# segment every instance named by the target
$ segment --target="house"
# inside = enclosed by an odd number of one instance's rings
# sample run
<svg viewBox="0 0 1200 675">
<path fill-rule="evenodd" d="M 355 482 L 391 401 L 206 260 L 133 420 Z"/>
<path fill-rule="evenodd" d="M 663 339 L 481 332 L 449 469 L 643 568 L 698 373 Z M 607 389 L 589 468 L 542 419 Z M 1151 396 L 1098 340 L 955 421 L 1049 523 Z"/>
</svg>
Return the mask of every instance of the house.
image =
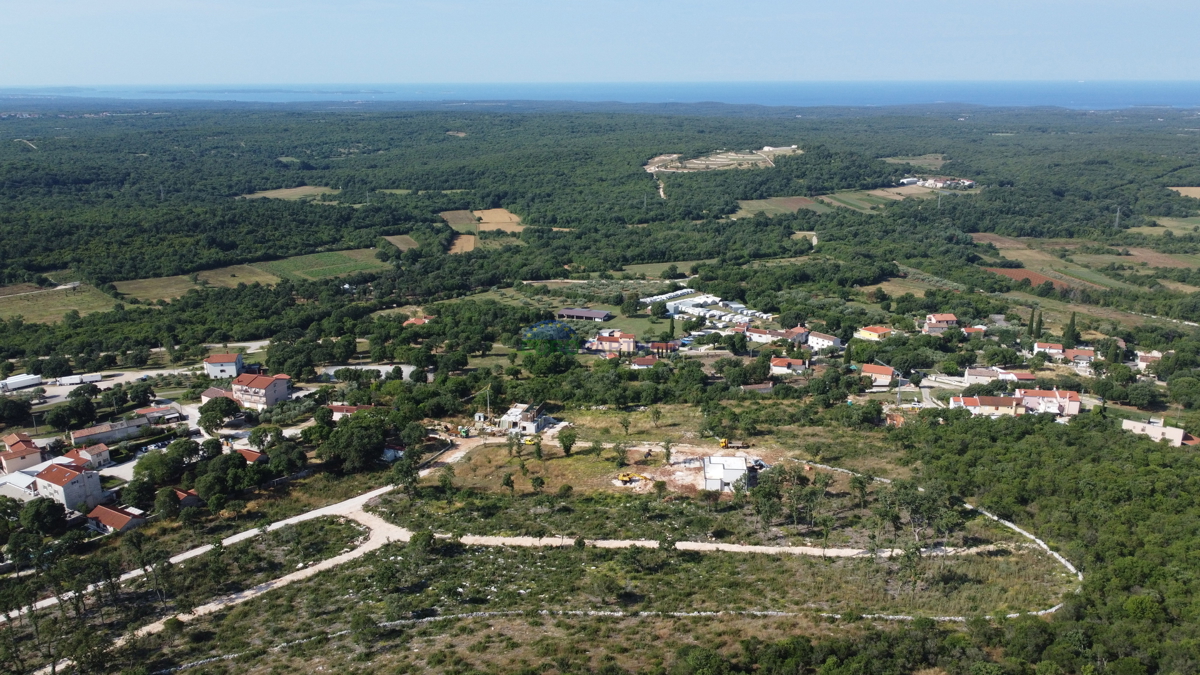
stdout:
<svg viewBox="0 0 1200 675">
<path fill-rule="evenodd" d="M 108 534 L 124 532 L 142 525 L 147 521 L 143 512 L 126 507 L 98 505 L 87 514 L 88 527 L 102 534 Z"/>
<path fill-rule="evenodd" d="M 1004 371 L 1006 370 L 999 370 L 999 379 L 1003 381 L 1010 381 L 1028 383 L 1032 384 L 1037 378 L 1035 374 L 1031 373 Z"/>
<path fill-rule="evenodd" d="M 589 348 L 598 351 L 614 353 L 632 353 L 637 351 L 636 335 L 625 333 L 618 330 L 604 330 L 589 344 Z"/>
<path fill-rule="evenodd" d="M 244 374 L 235 379 L 232 384 L 233 397 L 242 407 L 255 409 L 261 411 L 289 398 L 290 377 L 284 374 L 271 376 Z"/>
<path fill-rule="evenodd" d="M 1200 440 L 1196 439 L 1182 429 L 1174 427 L 1165 427 L 1162 418 L 1152 418 L 1146 423 L 1131 420 L 1122 420 L 1122 429 L 1141 435 L 1145 435 L 1156 441 L 1166 440 L 1174 447 L 1179 447 L 1184 444 L 1194 444 Z"/>
<path fill-rule="evenodd" d="M 179 508 L 195 507 L 199 507 L 203 505 L 203 501 L 194 489 L 182 490 L 175 488 L 174 491 L 175 495 L 179 501 Z"/>
<path fill-rule="evenodd" d="M 565 308 L 558 311 L 557 316 L 558 319 L 570 319 L 599 322 L 608 321 L 614 317 L 610 312 L 602 310 L 595 310 L 583 308 Z"/>
<path fill-rule="evenodd" d="M 155 406 L 135 410 L 135 414 L 141 417 L 145 417 L 153 424 L 178 422 L 181 418 L 181 414 L 178 410 L 171 406 Z"/>
<path fill-rule="evenodd" d="M 1161 359 L 1163 354 L 1156 350 L 1147 352 L 1139 351 L 1136 352 L 1137 359 L 1133 364 L 1139 372 L 1145 373 L 1150 366 Z"/>
<path fill-rule="evenodd" d="M 1049 413 L 1061 416 L 1073 416 L 1079 414 L 1081 407 L 1081 399 L 1078 392 L 1053 390 L 1029 390 L 1017 389 L 1013 394 L 1023 400 L 1027 412 L 1032 414 Z"/>
<path fill-rule="evenodd" d="M 830 348 L 842 348 L 842 341 L 836 337 L 816 332 L 810 332 L 808 336 L 807 343 L 815 353 Z"/>
<path fill-rule="evenodd" d="M 32 441 L 23 440 L 6 444 L 10 450 L 0 454 L 0 466 L 5 474 L 11 474 L 35 465 L 42 462 L 42 451 Z M 19 435 L 28 438 L 24 433 Z"/>
<path fill-rule="evenodd" d="M 885 387 L 889 385 L 893 379 L 899 377 L 899 372 L 888 366 L 872 364 L 864 364 L 861 368 L 862 374 L 872 378 L 873 386 L 880 387 Z"/>
<path fill-rule="evenodd" d="M 435 318 L 431 316 L 417 316 L 408 319 L 403 322 L 402 326 L 419 326 L 427 324 Z"/>
<path fill-rule="evenodd" d="M 770 373 L 773 375 L 789 375 L 801 372 L 806 368 L 806 362 L 802 359 L 778 358 L 772 358 L 770 361 Z"/>
<path fill-rule="evenodd" d="M 637 370 L 648 369 L 652 368 L 659 360 L 656 356 L 648 356 L 647 357 L 635 358 L 631 362 L 631 369 Z"/>
<path fill-rule="evenodd" d="M 757 486 L 757 479 L 758 471 L 762 466 L 761 462 L 749 461 L 743 457 L 733 457 L 713 456 L 703 458 L 702 462 L 704 479 L 704 489 L 714 491 L 731 491 L 734 484 L 740 479 L 746 477 L 745 484 L 747 489 Z"/>
<path fill-rule="evenodd" d="M 32 443 L 32 438 L 26 433 L 21 432 L 19 433 L 9 434 L 0 439 L 9 451 L 13 450 L 15 445 L 19 443 Z"/>
<path fill-rule="evenodd" d="M 677 340 L 666 342 L 651 342 L 648 346 L 650 350 L 659 354 L 665 353 L 676 352 L 680 349 L 682 342 Z"/>
<path fill-rule="evenodd" d="M 1051 358 L 1062 358 L 1064 351 L 1062 344 L 1035 342 L 1032 352 L 1034 354 L 1042 353 Z"/>
<path fill-rule="evenodd" d="M 950 409 L 960 408 L 967 409 L 973 415 L 985 415 L 991 417 L 1024 415 L 1025 409 L 1021 399 L 1016 397 L 1005 397 L 989 396 L 967 397 L 958 396 L 950 398 Z"/>
<path fill-rule="evenodd" d="M 783 340 L 787 339 L 784 331 L 780 331 L 756 328 L 745 328 L 746 337 L 750 340 L 757 343 L 770 343 L 779 340 Z"/>
<path fill-rule="evenodd" d="M 962 332 L 969 338 L 976 336 L 983 337 L 986 335 L 986 327 L 982 326 L 970 326 L 962 329 Z"/>
<path fill-rule="evenodd" d="M 76 431 L 71 433 L 72 444 L 77 445 L 85 443 L 96 444 L 118 441 L 138 435 L 151 423 L 144 417 L 137 418 L 104 424 Z"/>
<path fill-rule="evenodd" d="M 742 385 L 740 388 L 743 392 L 754 393 L 765 395 L 771 394 L 773 390 L 774 384 L 770 382 L 765 382 L 758 384 L 750 384 Z"/>
<path fill-rule="evenodd" d="M 375 407 L 368 405 L 361 406 L 339 405 L 327 405 L 323 407 L 330 409 L 333 414 L 332 420 L 337 421 L 345 417 L 352 415 L 357 411 L 369 409 Z"/>
<path fill-rule="evenodd" d="M 958 323 L 956 315 L 949 313 L 936 313 L 927 315 L 924 326 L 922 330 L 923 334 L 940 334 L 951 328 L 956 327 Z"/>
<path fill-rule="evenodd" d="M 234 452 L 241 454 L 248 464 L 263 463 L 267 463 L 269 459 L 268 455 L 264 453 L 249 449 L 235 448 Z"/>
<path fill-rule="evenodd" d="M 244 367 L 243 359 L 240 353 L 232 354 L 213 354 L 204 359 L 203 363 L 204 371 L 210 378 L 217 379 L 232 378 L 242 374 Z"/>
<path fill-rule="evenodd" d="M 80 510 L 84 508 L 93 508 L 103 500 L 103 494 L 99 474 L 86 468 L 84 464 L 52 464 L 39 472 L 35 477 L 36 490 L 39 496 L 49 498 L 73 510 Z"/>
<path fill-rule="evenodd" d="M 1063 358 L 1076 364 L 1091 364 L 1095 359 L 1095 351 L 1091 349 L 1064 349 Z"/>
<path fill-rule="evenodd" d="M 802 327 L 795 327 L 784 331 L 784 338 L 795 344 L 805 344 L 809 335 L 809 331 Z"/>
<path fill-rule="evenodd" d="M 867 326 L 859 329 L 854 333 L 854 337 L 859 339 L 878 342 L 884 340 L 892 334 L 892 329 L 880 326 Z"/>
<path fill-rule="evenodd" d="M 64 454 L 63 456 L 73 460 L 77 463 L 83 464 L 89 469 L 94 470 L 111 464 L 110 450 L 104 443 L 79 449 L 73 449 Z"/>
<path fill-rule="evenodd" d="M 499 427 L 508 432 L 529 435 L 537 434 L 552 423 L 552 419 L 544 415 L 542 405 L 522 404 L 515 404 L 499 419 Z"/>
<path fill-rule="evenodd" d="M 967 368 L 963 377 L 965 384 L 981 384 L 990 382 L 1001 378 L 1001 370 L 994 368 Z"/>
<path fill-rule="evenodd" d="M 202 392 L 200 397 L 202 405 L 216 398 L 223 397 L 233 399 L 236 403 L 236 399 L 233 395 L 232 391 L 222 389 L 214 387 L 209 387 L 203 392 Z"/>
</svg>

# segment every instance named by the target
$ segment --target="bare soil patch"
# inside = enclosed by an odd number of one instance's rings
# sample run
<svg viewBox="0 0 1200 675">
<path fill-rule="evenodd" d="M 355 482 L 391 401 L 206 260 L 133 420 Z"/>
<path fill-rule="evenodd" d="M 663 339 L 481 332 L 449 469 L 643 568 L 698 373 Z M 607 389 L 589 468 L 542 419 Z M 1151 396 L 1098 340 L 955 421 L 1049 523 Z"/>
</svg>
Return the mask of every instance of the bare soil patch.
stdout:
<svg viewBox="0 0 1200 675">
<path fill-rule="evenodd" d="M 463 138 L 467 136 L 467 132 L 457 131 L 446 131 L 446 135 L 452 136 L 460 138 Z"/>
<path fill-rule="evenodd" d="M 1200 198 L 1200 187 L 1170 187 L 1169 189 L 1173 190 L 1186 197 Z"/>
<path fill-rule="evenodd" d="M 933 189 L 915 185 L 908 185 L 892 188 L 884 188 L 868 191 L 867 194 L 894 200 L 902 200 L 907 197 L 923 197 L 933 195 L 936 191 Z"/>
<path fill-rule="evenodd" d="M 474 235 L 468 235 L 460 234 L 455 236 L 454 240 L 449 251 L 452 254 L 457 254 L 469 252 L 475 250 L 477 243 L 477 237 Z"/>
<path fill-rule="evenodd" d="M 1130 248 L 1131 258 L 1136 262 L 1145 262 L 1152 267 L 1192 267 L 1195 266 L 1191 263 L 1171 255 L 1144 248 Z"/>
<path fill-rule="evenodd" d="M 1070 285 L 1060 280 L 1054 279 L 1042 274 L 1025 269 L 995 268 L 983 268 L 989 271 L 1016 281 L 1023 279 L 1028 279 L 1033 287 L 1039 286 L 1048 281 L 1056 288 L 1060 289 L 1069 288 Z"/>
<path fill-rule="evenodd" d="M 419 243 L 409 235 L 394 235 L 382 237 L 387 241 L 403 252 L 404 251 L 419 247 Z"/>
<path fill-rule="evenodd" d="M 339 190 L 327 187 L 313 186 L 300 186 L 300 187 L 261 191 L 246 195 L 242 195 L 242 198 L 250 199 L 263 198 L 289 200 L 298 200 L 307 198 L 318 197 L 328 194 L 337 194 Z"/>
<path fill-rule="evenodd" d="M 454 211 L 446 211 L 439 214 L 450 226 L 474 225 L 477 221 L 473 212 L 466 210 L 456 210 Z"/>
</svg>

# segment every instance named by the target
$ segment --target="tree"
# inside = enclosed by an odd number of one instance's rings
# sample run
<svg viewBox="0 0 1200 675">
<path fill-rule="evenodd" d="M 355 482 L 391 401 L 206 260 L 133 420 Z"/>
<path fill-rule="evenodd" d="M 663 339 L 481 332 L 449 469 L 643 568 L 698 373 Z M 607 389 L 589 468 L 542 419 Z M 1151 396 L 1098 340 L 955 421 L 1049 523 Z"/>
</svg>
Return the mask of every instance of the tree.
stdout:
<svg viewBox="0 0 1200 675">
<path fill-rule="evenodd" d="M 46 412 L 44 420 L 46 424 L 61 431 L 66 431 L 71 425 L 72 419 L 70 411 L 63 405 L 59 405 Z"/>
<path fill-rule="evenodd" d="M 637 315 L 639 313 L 641 304 L 637 294 L 631 293 L 626 296 L 620 307 L 620 310 L 623 316 L 630 317 Z"/>
<path fill-rule="evenodd" d="M 68 398 L 73 399 L 80 398 L 93 399 L 100 395 L 101 391 L 99 387 L 93 383 L 86 383 L 72 389 L 68 394 Z"/>
<path fill-rule="evenodd" d="M 130 386 L 127 390 L 128 396 L 130 401 L 139 406 L 146 406 L 157 396 L 149 383 L 140 382 Z"/>
<path fill-rule="evenodd" d="M 1076 313 L 1072 311 L 1068 324 L 1064 330 L 1062 339 L 1064 348 L 1073 349 L 1081 338 L 1080 334 L 1076 327 Z"/>
<path fill-rule="evenodd" d="M 335 423 L 333 420 L 333 411 L 326 406 L 320 406 L 314 411 L 313 416 L 314 421 L 317 425 L 325 427 L 332 427 Z"/>
<path fill-rule="evenodd" d="M 215 437 L 218 430 L 224 426 L 226 418 L 217 412 L 207 412 L 201 414 L 196 424 L 210 437 Z"/>
<path fill-rule="evenodd" d="M 663 450 L 663 462 L 664 466 L 669 466 L 671 463 L 671 450 L 672 444 L 669 440 L 662 442 Z"/>
<path fill-rule="evenodd" d="M 661 301 L 651 303 L 650 310 L 650 315 L 655 318 L 660 319 L 666 318 L 669 313 L 665 302 Z"/>
<path fill-rule="evenodd" d="M 249 437 L 249 443 L 255 448 L 261 451 L 270 445 L 279 441 L 283 436 L 281 428 L 277 426 L 261 425 L 251 430 Z M 326 410 L 326 408 L 317 408 L 320 410 Z"/>
<path fill-rule="evenodd" d="M 340 421 L 328 439 L 318 451 L 319 456 L 328 461 L 333 461 L 344 471 L 355 473 L 373 468 L 381 461 L 387 433 L 387 426 L 384 420 L 373 416 L 353 415 Z"/>
<path fill-rule="evenodd" d="M 167 519 L 173 519 L 179 516 L 180 510 L 180 501 L 174 489 L 174 488 L 167 487 L 159 490 L 155 500 L 155 512 L 160 518 Z"/>
<path fill-rule="evenodd" d="M 420 476 L 418 455 L 413 449 L 406 449 L 403 456 L 393 464 L 391 472 L 391 482 L 402 489 L 408 496 L 414 496 Z"/>
<path fill-rule="evenodd" d="M 65 406 L 75 423 L 83 426 L 93 422 L 96 418 L 96 410 L 95 405 L 90 398 L 80 397 L 69 399 Z"/>
<path fill-rule="evenodd" d="M 23 528 L 31 532 L 37 532 L 44 535 L 56 535 L 62 532 L 66 526 L 65 516 L 66 512 L 65 506 L 48 498 L 40 497 L 26 503 L 19 514 L 19 520 Z"/>
<path fill-rule="evenodd" d="M 625 435 L 628 436 L 631 423 L 631 417 L 627 414 L 622 414 L 619 418 L 619 423 L 623 430 Z"/>
<path fill-rule="evenodd" d="M 221 396 L 212 399 L 198 408 L 201 415 L 212 413 L 220 415 L 224 419 L 230 418 L 240 412 L 240 408 L 236 401 L 225 396 Z"/>
<path fill-rule="evenodd" d="M 510 492 L 510 497 L 514 496 L 515 489 L 515 485 L 513 475 L 512 473 L 505 473 L 501 481 L 501 486 L 507 488 Z"/>
<path fill-rule="evenodd" d="M 543 477 L 539 476 L 534 476 L 531 480 L 531 487 L 535 494 L 540 494 L 545 486 L 545 481 Z"/>
<path fill-rule="evenodd" d="M 533 448 L 533 452 L 534 458 L 540 462 L 544 460 L 544 453 L 543 448 L 540 437 L 536 437 L 534 441 Z"/>
<path fill-rule="evenodd" d="M 657 428 L 662 417 L 661 409 L 657 406 L 651 406 L 649 410 L 649 415 L 651 420 L 654 427 Z"/>
<path fill-rule="evenodd" d="M 127 483 L 121 490 L 121 496 L 122 502 L 136 507 L 144 509 L 149 507 L 155 499 L 154 485 L 144 477 L 139 477 L 135 475 L 134 479 Z"/>
<path fill-rule="evenodd" d="M 577 434 L 573 428 L 568 427 L 559 433 L 557 438 L 565 456 L 570 456 L 572 450 L 577 440 Z"/>
<path fill-rule="evenodd" d="M 866 509 L 866 499 L 867 493 L 873 481 L 873 477 L 867 474 L 856 474 L 851 477 L 849 482 L 851 489 L 858 495 L 860 503 L 860 508 Z"/>
</svg>

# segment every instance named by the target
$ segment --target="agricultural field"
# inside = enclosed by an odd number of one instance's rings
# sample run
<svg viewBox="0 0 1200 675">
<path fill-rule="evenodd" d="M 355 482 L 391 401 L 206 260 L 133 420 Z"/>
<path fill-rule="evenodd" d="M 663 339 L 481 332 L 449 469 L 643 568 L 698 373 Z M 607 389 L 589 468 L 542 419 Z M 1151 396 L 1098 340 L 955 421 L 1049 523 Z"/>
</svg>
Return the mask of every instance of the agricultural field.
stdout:
<svg viewBox="0 0 1200 675">
<path fill-rule="evenodd" d="M 115 282 L 114 285 L 121 294 L 144 301 L 168 300 L 182 296 L 190 290 L 206 287 L 216 287 L 231 288 L 243 283 L 249 285 L 255 283 L 267 285 L 277 283 L 281 278 L 258 267 L 251 265 L 235 265 L 195 273 L 199 283 L 192 282 L 191 275 L 180 275 L 167 277 Z"/>
<path fill-rule="evenodd" d="M 89 285 L 81 285 L 70 289 L 41 291 L 33 293 L 11 294 L 0 296 L 0 319 L 7 319 L 17 316 L 22 316 L 27 323 L 51 323 L 61 321 L 65 313 L 74 310 L 81 315 L 110 310 L 117 301 Z"/>
<path fill-rule="evenodd" d="M 520 217 L 503 208 L 472 211 L 473 216 L 477 219 L 476 232 L 497 230 L 512 233 L 519 233 L 524 230 L 525 226 L 521 224 Z"/>
<path fill-rule="evenodd" d="M 1015 281 L 1028 280 L 1033 287 L 1039 286 L 1049 281 L 1056 289 L 1070 288 L 1069 284 L 1064 282 L 1030 270 L 1021 268 L 983 268 L 988 271 L 1003 276 L 1007 277 Z"/>
<path fill-rule="evenodd" d="M 318 202 L 323 195 L 337 194 L 340 190 L 332 188 L 317 186 L 302 186 L 298 187 L 261 191 L 241 196 L 246 199 L 254 199 L 261 198 L 294 201 L 316 198 Z"/>
<path fill-rule="evenodd" d="M 281 279 L 304 280 L 313 280 L 330 278 L 359 272 L 386 269 L 390 265 L 377 259 L 375 249 L 356 249 L 344 251 L 334 251 L 291 257 L 276 261 L 254 263 L 253 266 Z"/>
<path fill-rule="evenodd" d="M 1174 235 L 1191 234 L 1200 231 L 1200 217 L 1178 218 L 1171 218 L 1163 217 L 1156 220 L 1158 226 L 1144 226 L 1131 228 L 1127 231 L 1152 236 L 1160 236 L 1169 231 Z"/>
<path fill-rule="evenodd" d="M 687 274 L 693 265 L 703 263 L 712 263 L 716 259 L 707 259 L 705 260 L 694 260 L 673 262 L 653 263 L 629 265 L 624 266 L 623 271 L 632 274 L 645 274 L 647 278 L 658 278 L 669 266 L 674 265 L 682 273 Z"/>
<path fill-rule="evenodd" d="M 739 200 L 739 210 L 729 218 L 736 219 L 751 217 L 760 212 L 768 216 L 773 216 L 794 213 L 802 209 L 808 209 L 820 213 L 830 211 L 829 207 L 808 197 L 796 196 L 798 197 L 779 197 L 760 200 Z"/>
<path fill-rule="evenodd" d="M 409 235 L 394 235 L 382 237 L 387 241 L 400 250 L 403 251 L 419 247 L 419 243 Z"/>
<path fill-rule="evenodd" d="M 935 171 L 940 169 L 948 160 L 941 154 L 927 154 L 918 156 L 902 156 L 881 158 L 883 161 L 894 164 L 906 164 Z"/>
<path fill-rule="evenodd" d="M 1171 187 L 1170 189 L 1186 197 L 1200 198 L 1200 187 Z"/>
<path fill-rule="evenodd" d="M 896 197 L 884 197 L 873 194 L 869 191 L 849 191 L 820 196 L 816 198 L 827 204 L 849 208 L 862 212 L 870 212 L 877 207 L 881 207 L 894 201 Z"/>
<path fill-rule="evenodd" d="M 463 233 L 473 234 L 478 232 L 476 215 L 473 212 L 465 210 L 456 210 L 454 211 L 446 211 L 439 214 L 451 228 L 458 232 Z"/>
<path fill-rule="evenodd" d="M 867 191 L 866 194 L 887 199 L 896 200 L 902 200 L 910 197 L 927 198 L 936 196 L 937 192 L 935 189 L 914 185 L 907 185 L 893 188 L 883 188 Z"/>
<path fill-rule="evenodd" d="M 457 254 L 469 252 L 475 250 L 478 240 L 478 236 L 467 234 L 457 234 L 454 239 L 449 250 L 450 254 Z"/>
</svg>

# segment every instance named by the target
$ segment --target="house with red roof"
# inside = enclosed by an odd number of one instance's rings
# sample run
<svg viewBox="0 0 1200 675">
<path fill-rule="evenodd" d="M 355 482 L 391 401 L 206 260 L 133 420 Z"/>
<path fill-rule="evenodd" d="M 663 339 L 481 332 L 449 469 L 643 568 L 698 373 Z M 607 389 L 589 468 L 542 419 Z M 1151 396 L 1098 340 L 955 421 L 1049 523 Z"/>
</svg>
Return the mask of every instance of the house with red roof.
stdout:
<svg viewBox="0 0 1200 675">
<path fill-rule="evenodd" d="M 972 397 L 959 396 L 950 398 L 950 409 L 958 408 L 967 409 L 973 416 L 982 415 L 991 417 L 1008 416 L 1016 416 L 1026 413 L 1022 400 L 1017 397 L 982 396 Z"/>
<path fill-rule="evenodd" d="M 659 358 L 655 356 L 648 356 L 646 357 L 635 358 L 631 360 L 631 369 L 638 370 L 652 368 L 659 360 Z"/>
<path fill-rule="evenodd" d="M 42 451 L 30 440 L 17 440 L 9 442 L 14 435 L 10 435 L 4 439 L 9 450 L 0 454 L 0 466 L 5 474 L 11 474 L 42 462 Z M 27 435 L 19 434 L 27 439 Z"/>
<path fill-rule="evenodd" d="M 238 448 L 234 451 L 240 454 L 246 459 L 247 463 L 253 464 L 256 463 L 265 463 L 269 461 L 269 458 L 267 454 L 248 449 Z"/>
<path fill-rule="evenodd" d="M 146 519 L 143 512 L 116 506 L 97 505 L 87 515 L 88 527 L 102 534 L 109 534 L 123 532 L 133 529 L 145 523 Z"/>
<path fill-rule="evenodd" d="M 91 446 L 77 449 L 73 449 L 64 454 L 65 457 L 72 459 L 76 463 L 85 465 L 89 469 L 94 470 L 107 465 L 111 463 L 110 451 L 106 444 L 98 444 Z"/>
<path fill-rule="evenodd" d="M 927 315 L 924 326 L 922 330 L 922 334 L 940 334 L 951 328 L 956 327 L 958 323 L 956 315 L 949 313 L 936 313 Z"/>
<path fill-rule="evenodd" d="M 141 434 L 144 429 L 150 425 L 149 420 L 143 417 L 138 417 L 130 420 L 121 420 L 71 432 L 71 439 L 73 445 L 86 444 L 98 444 L 121 440 Z"/>
<path fill-rule="evenodd" d="M 1034 354 L 1042 353 L 1051 358 L 1061 358 L 1064 353 L 1063 345 L 1058 343 L 1049 343 L 1035 342 L 1032 352 Z"/>
<path fill-rule="evenodd" d="M 239 375 L 232 383 L 232 391 L 233 397 L 243 408 L 250 408 L 261 411 L 289 398 L 291 380 L 287 374 L 280 374 L 273 376 L 247 374 Z"/>
<path fill-rule="evenodd" d="M 179 502 L 180 508 L 191 507 L 198 507 L 204 504 L 198 493 L 193 489 L 183 490 L 175 488 L 173 490 Z"/>
<path fill-rule="evenodd" d="M 233 353 L 231 354 L 213 354 L 204 359 L 203 366 L 206 374 L 212 379 L 222 379 L 236 377 L 244 371 L 244 365 L 241 353 Z"/>
<path fill-rule="evenodd" d="M 1026 410 L 1030 414 L 1048 413 L 1067 417 L 1079 414 L 1081 409 L 1081 399 L 1078 392 L 1066 390 L 1032 390 L 1017 389 L 1013 394 L 1023 399 Z"/>
<path fill-rule="evenodd" d="M 427 324 L 435 318 L 431 316 L 417 316 L 408 319 L 402 323 L 403 326 L 419 326 Z"/>
<path fill-rule="evenodd" d="M 890 384 L 892 379 L 899 377 L 899 372 L 888 366 L 872 364 L 864 364 L 861 368 L 862 374 L 872 378 L 873 386 L 880 387 L 885 387 Z"/>
<path fill-rule="evenodd" d="M 374 407 L 369 405 L 358 406 L 342 405 L 327 405 L 323 407 L 330 409 L 333 414 L 332 421 L 337 421 L 343 418 L 351 415 L 360 410 L 365 410 Z"/>
<path fill-rule="evenodd" d="M 794 359 L 777 357 L 770 360 L 770 373 L 773 375 L 789 375 L 802 372 L 806 367 L 806 361 L 802 359 Z"/>
<path fill-rule="evenodd" d="M 36 490 L 39 496 L 49 498 L 73 510 L 81 510 L 94 507 L 103 500 L 103 491 L 98 473 L 87 469 L 86 464 L 53 464 L 40 471 L 35 477 Z"/>
</svg>

